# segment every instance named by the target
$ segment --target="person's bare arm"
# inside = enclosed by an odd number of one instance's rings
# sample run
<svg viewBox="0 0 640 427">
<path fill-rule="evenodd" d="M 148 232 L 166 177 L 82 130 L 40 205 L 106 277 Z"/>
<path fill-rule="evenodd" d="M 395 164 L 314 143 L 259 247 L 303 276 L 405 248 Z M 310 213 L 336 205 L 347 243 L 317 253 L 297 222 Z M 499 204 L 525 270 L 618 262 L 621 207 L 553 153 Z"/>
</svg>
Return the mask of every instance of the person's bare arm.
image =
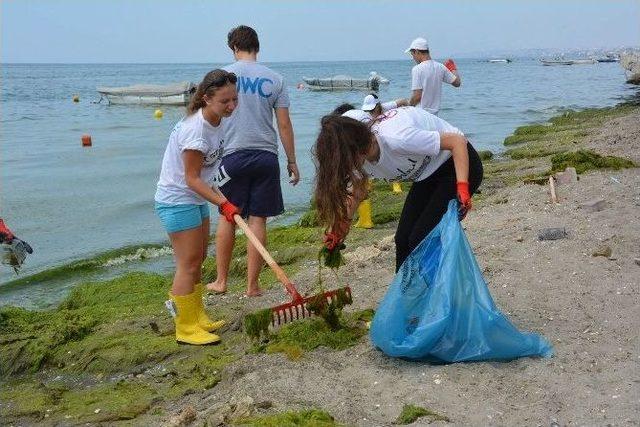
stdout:
<svg viewBox="0 0 640 427">
<path fill-rule="evenodd" d="M 357 209 L 361 202 L 367 198 L 368 197 L 365 193 L 361 195 L 351 195 L 347 197 L 346 203 L 348 218 L 353 218 Z"/>
<path fill-rule="evenodd" d="M 413 90 L 412 93 L 411 100 L 410 98 L 409 103 L 411 106 L 415 106 L 420 103 L 420 102 L 422 95 L 422 89 L 416 89 L 418 90 Z"/>
<path fill-rule="evenodd" d="M 409 106 L 410 104 L 409 100 L 404 98 L 399 99 L 395 100 L 397 107 Z"/>
<path fill-rule="evenodd" d="M 332 224 L 331 231 L 341 238 L 344 239 L 350 231 L 351 223 L 360 203 L 368 197 L 368 190 L 366 189 L 361 192 L 354 192 L 353 187 L 349 186 L 348 190 L 350 194 L 347 197 L 345 201 L 345 205 L 347 212 L 347 218 L 345 222 Z"/>
<path fill-rule="evenodd" d="M 228 200 L 220 192 L 217 188 L 211 186 L 202 180 L 200 174 L 205 156 L 200 151 L 194 150 L 185 150 L 182 155 L 185 169 L 185 181 L 189 188 L 202 197 L 214 204 L 219 206 Z"/>
<path fill-rule="evenodd" d="M 291 184 L 295 185 L 299 182 L 300 176 L 296 159 L 294 137 L 293 127 L 290 118 L 288 108 L 276 108 L 275 112 L 279 135 L 287 158 L 287 169 L 290 179 Z"/>
<path fill-rule="evenodd" d="M 354 215 L 358 207 L 362 200 L 366 199 L 366 196 L 357 196 L 351 195 L 347 197 L 345 202 L 348 218 L 343 222 L 338 222 L 331 225 L 330 232 L 340 241 L 344 240 L 349 233 L 351 227 L 351 223 Z"/>
<path fill-rule="evenodd" d="M 451 151 L 453 159 L 456 177 L 457 182 L 468 182 L 469 176 L 469 161 L 466 138 L 462 135 L 455 133 L 441 133 L 440 138 L 440 145 L 441 149 L 447 150 Z"/>
</svg>

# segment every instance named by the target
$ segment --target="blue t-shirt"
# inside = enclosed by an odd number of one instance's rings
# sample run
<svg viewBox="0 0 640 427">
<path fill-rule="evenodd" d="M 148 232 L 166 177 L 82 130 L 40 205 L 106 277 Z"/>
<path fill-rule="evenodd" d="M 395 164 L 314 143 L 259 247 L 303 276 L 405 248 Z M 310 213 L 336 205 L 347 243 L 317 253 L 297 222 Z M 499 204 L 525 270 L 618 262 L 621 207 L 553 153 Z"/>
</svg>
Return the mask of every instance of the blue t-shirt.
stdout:
<svg viewBox="0 0 640 427">
<path fill-rule="evenodd" d="M 262 64 L 252 61 L 238 61 L 225 67 L 227 71 L 235 73 L 237 77 L 238 105 L 231 116 L 224 121 L 225 139 L 224 156 L 236 151 L 248 149 L 255 149 L 278 153 L 278 140 L 273 121 L 274 108 L 289 108 L 289 96 L 282 76 Z"/>
</svg>

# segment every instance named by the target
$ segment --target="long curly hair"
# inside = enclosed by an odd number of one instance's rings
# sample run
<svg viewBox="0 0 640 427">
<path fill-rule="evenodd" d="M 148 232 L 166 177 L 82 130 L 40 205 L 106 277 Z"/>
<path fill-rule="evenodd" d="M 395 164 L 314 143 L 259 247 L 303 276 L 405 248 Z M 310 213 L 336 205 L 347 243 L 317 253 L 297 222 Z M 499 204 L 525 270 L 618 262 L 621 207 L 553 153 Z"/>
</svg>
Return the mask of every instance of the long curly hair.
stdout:
<svg viewBox="0 0 640 427">
<path fill-rule="evenodd" d="M 314 195 L 320 223 L 326 227 L 330 227 L 348 220 L 347 200 L 350 195 L 360 197 L 367 193 L 367 174 L 363 168 L 364 158 L 371 146 L 373 135 L 369 127 L 365 124 L 350 118 L 331 114 L 323 117 L 321 121 L 321 129 L 313 148 L 313 152 L 316 162 L 316 174 Z"/>
<path fill-rule="evenodd" d="M 204 95 L 213 96 L 217 90 L 229 83 L 236 84 L 237 78 L 235 74 L 221 69 L 214 69 L 206 74 L 202 81 L 199 84 L 187 107 L 187 115 L 190 116 L 206 105 L 204 99 Z"/>
</svg>

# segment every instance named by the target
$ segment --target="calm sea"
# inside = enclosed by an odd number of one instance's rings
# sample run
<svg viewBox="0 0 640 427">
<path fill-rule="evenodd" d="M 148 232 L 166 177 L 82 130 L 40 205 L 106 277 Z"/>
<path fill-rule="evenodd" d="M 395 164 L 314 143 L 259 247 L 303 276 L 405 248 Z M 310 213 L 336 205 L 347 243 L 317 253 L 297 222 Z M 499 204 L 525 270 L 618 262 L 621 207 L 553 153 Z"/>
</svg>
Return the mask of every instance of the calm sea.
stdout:
<svg viewBox="0 0 640 427">
<path fill-rule="evenodd" d="M 153 197 L 162 156 L 170 130 L 183 114 L 183 108 L 163 107 L 164 119 L 153 119 L 155 107 L 96 104 L 96 86 L 123 86 L 138 83 L 165 83 L 188 80 L 196 82 L 217 64 L 109 64 L 21 65 L 2 64 L 0 149 L 1 176 L 0 215 L 18 236 L 30 242 L 36 252 L 28 258 L 20 275 L 28 275 L 115 248 L 142 243 L 165 242 L 166 237 L 153 211 Z M 441 116 L 464 131 L 480 149 L 502 150 L 502 140 L 520 124 L 545 120 L 561 110 L 614 105 L 636 91 L 625 82 L 623 72 L 617 63 L 558 67 L 544 67 L 535 59 L 518 59 L 510 64 L 491 64 L 481 60 L 457 60 L 463 80 L 462 88 L 444 87 Z M 305 75 L 324 77 L 342 73 L 364 78 L 372 70 L 390 79 L 392 83 L 382 86 L 380 94 L 383 101 L 408 96 L 411 62 L 407 61 L 274 63 L 269 65 L 285 76 L 291 99 L 291 111 L 302 178 L 300 185 L 292 187 L 282 178 L 287 211 L 277 222 L 292 222 L 307 208 L 313 177 L 313 168 L 310 152 L 318 127 L 319 118 L 344 101 L 360 104 L 365 92 L 312 92 L 295 88 Z M 29 290 L 2 292 L 3 304 L 40 305 L 29 299 L 50 299 L 42 296 L 56 291 L 56 286 L 29 284 Z M 0 284 L 16 278 L 12 271 L 2 265 L 0 269 Z M 92 135 L 93 147 L 82 149 L 80 139 L 84 133 Z M 158 268 L 171 269 L 170 256 Z M 72 103 L 73 94 L 79 94 L 80 103 Z"/>
</svg>

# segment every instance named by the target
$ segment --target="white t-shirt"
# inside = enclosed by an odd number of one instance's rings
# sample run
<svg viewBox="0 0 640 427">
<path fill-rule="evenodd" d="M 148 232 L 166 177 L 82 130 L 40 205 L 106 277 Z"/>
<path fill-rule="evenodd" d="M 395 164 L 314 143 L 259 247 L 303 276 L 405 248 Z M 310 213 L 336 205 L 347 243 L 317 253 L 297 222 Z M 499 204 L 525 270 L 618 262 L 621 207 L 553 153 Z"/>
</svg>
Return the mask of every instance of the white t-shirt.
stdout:
<svg viewBox="0 0 640 427">
<path fill-rule="evenodd" d="M 388 111 L 381 116 L 372 127 L 380 148 L 380 156 L 378 161 L 374 163 L 365 161 L 364 168 L 369 175 L 381 179 L 399 181 L 419 181 L 423 180 L 432 174 L 447 160 L 451 157 L 451 151 L 440 149 L 440 133 L 455 133 L 464 135 L 461 131 L 444 120 L 419 108 L 413 107 L 403 107 Z"/>
<path fill-rule="evenodd" d="M 197 150 L 204 154 L 204 162 L 199 176 L 207 183 L 213 185 L 223 151 L 224 139 L 224 134 L 222 125 L 215 127 L 204 118 L 201 109 L 195 113 L 184 118 L 174 126 L 164 154 L 160 176 L 155 197 L 156 202 L 172 205 L 185 204 L 206 204 L 206 200 L 190 189 L 186 183 L 183 157 L 182 155 L 185 150 Z"/>
<path fill-rule="evenodd" d="M 412 77 L 411 90 L 422 90 L 422 94 L 420 102 L 420 107 L 433 114 L 437 115 L 440 109 L 442 88 L 442 82 L 452 83 L 456 80 L 456 75 L 450 71 L 441 63 L 431 60 L 427 60 L 413 67 L 411 73 Z"/>
<path fill-rule="evenodd" d="M 370 112 L 359 109 L 355 109 L 353 110 L 349 110 L 342 114 L 342 116 L 348 117 L 365 123 L 369 123 L 372 119 Z M 397 101 L 388 101 L 390 102 L 381 103 L 381 107 L 383 112 L 396 108 L 397 108 Z"/>
</svg>

